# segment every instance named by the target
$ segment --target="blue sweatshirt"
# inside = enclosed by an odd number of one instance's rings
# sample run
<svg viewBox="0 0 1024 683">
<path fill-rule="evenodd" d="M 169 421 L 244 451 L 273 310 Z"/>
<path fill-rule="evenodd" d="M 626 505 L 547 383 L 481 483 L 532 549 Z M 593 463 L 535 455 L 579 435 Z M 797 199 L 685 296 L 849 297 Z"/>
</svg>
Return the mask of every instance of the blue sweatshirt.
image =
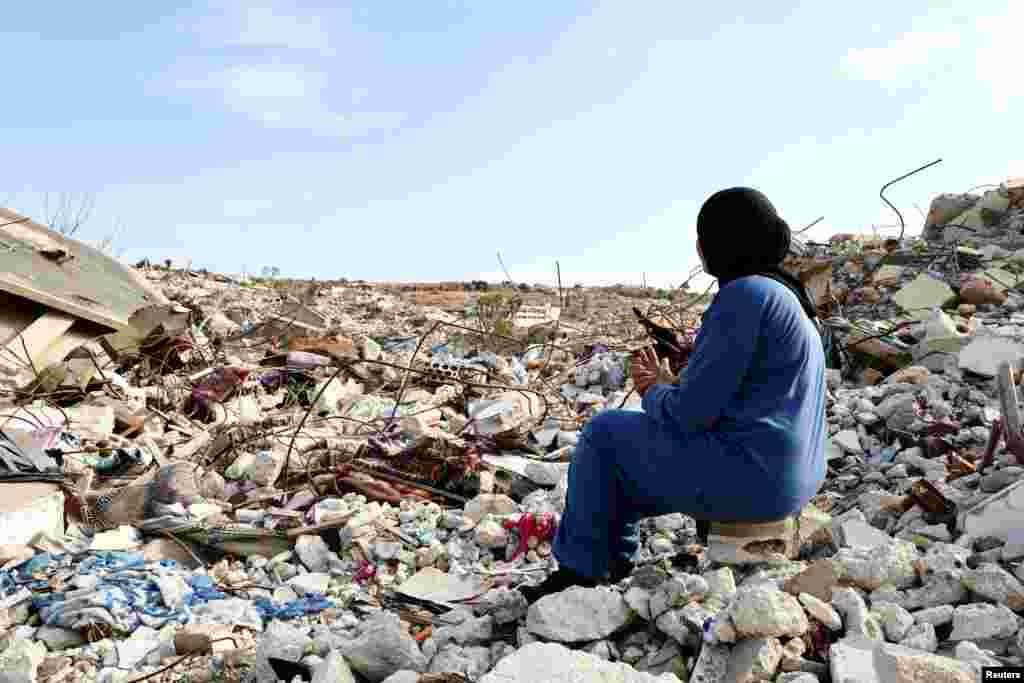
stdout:
<svg viewBox="0 0 1024 683">
<path fill-rule="evenodd" d="M 820 334 L 792 291 L 773 279 L 756 275 L 735 279 L 722 287 L 703 317 L 694 352 L 678 386 L 660 384 L 651 387 L 642 399 L 643 410 L 654 420 L 686 435 L 701 434 L 719 442 L 728 460 L 732 493 L 762 497 L 765 513 L 787 514 L 805 504 L 817 491 L 825 477 L 825 359 Z M 727 463 L 712 463 L 709 470 L 724 468 Z"/>
</svg>

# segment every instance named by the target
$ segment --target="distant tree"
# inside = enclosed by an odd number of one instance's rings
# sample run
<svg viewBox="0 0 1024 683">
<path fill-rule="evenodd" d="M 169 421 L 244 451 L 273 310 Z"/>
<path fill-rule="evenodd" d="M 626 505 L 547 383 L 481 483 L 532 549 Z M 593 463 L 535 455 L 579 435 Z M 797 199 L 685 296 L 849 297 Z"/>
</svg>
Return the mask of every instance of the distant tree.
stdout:
<svg viewBox="0 0 1024 683">
<path fill-rule="evenodd" d="M 66 237 L 72 237 L 87 223 L 95 206 L 95 195 L 90 193 L 61 193 L 53 195 L 44 192 L 43 201 L 43 220 L 48 227 Z"/>
<path fill-rule="evenodd" d="M 275 266 L 264 266 L 261 271 L 263 277 L 269 279 L 276 279 L 280 274 L 280 268 Z"/>
</svg>

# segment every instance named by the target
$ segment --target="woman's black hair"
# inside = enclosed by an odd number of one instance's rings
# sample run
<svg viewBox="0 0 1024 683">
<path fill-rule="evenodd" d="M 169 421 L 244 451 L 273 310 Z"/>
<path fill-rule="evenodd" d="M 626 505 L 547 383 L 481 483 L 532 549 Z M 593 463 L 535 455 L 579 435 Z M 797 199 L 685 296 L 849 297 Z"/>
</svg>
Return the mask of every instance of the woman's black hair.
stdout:
<svg viewBox="0 0 1024 683">
<path fill-rule="evenodd" d="M 813 320 L 817 319 L 817 311 L 804 285 L 796 278 L 781 269 L 781 265 L 791 247 L 791 232 L 788 223 L 779 216 L 774 207 L 763 193 L 750 188 L 736 187 L 717 192 L 706 201 L 700 210 L 697 221 L 698 238 L 708 273 L 717 278 L 720 287 L 738 278 L 750 275 L 760 275 L 774 279 L 793 291 L 807 315 Z"/>
</svg>

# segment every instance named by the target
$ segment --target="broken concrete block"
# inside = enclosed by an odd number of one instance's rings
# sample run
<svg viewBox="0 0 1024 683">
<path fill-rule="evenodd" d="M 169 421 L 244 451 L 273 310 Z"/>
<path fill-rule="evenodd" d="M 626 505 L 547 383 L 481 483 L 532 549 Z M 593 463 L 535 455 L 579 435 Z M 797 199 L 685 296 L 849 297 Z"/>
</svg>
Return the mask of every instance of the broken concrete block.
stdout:
<svg viewBox="0 0 1024 683">
<path fill-rule="evenodd" d="M 966 370 L 987 377 L 996 377 L 999 365 L 1004 362 L 1010 362 L 1015 367 L 1019 367 L 1020 361 L 1024 355 L 1024 346 L 1002 337 L 979 334 L 959 352 L 958 366 L 962 370 Z"/>
<path fill-rule="evenodd" d="M 963 578 L 964 585 L 975 594 L 987 600 L 1003 604 L 1015 611 L 1024 610 L 1024 585 L 1011 574 L 995 564 L 984 564 L 974 569 L 965 572 Z"/>
<path fill-rule="evenodd" d="M 356 683 L 354 676 L 350 668 L 341 653 L 336 650 L 332 650 L 327 656 L 323 663 L 316 668 L 313 678 L 313 683 Z"/>
<path fill-rule="evenodd" d="M 738 638 L 798 637 L 806 632 L 809 625 L 803 607 L 793 596 L 780 590 L 773 584 L 755 584 L 751 586 L 741 587 L 726 612 Z"/>
<path fill-rule="evenodd" d="M 901 642 L 906 638 L 915 621 L 913 616 L 906 610 L 898 605 L 881 601 L 877 601 L 872 604 L 872 611 L 876 616 L 881 625 L 887 639 L 891 642 Z"/>
<path fill-rule="evenodd" d="M 843 614 L 847 636 L 858 636 L 877 641 L 883 640 L 883 629 L 874 616 L 869 612 L 863 599 L 857 591 L 851 588 L 838 588 L 833 591 L 832 605 Z"/>
<path fill-rule="evenodd" d="M 993 266 L 974 277 L 977 279 L 985 281 L 991 284 L 992 288 L 1005 297 L 1005 293 L 1011 289 L 1015 289 L 1024 279 L 1020 275 L 1002 268 Z"/>
<path fill-rule="evenodd" d="M 859 454 L 863 452 L 857 431 L 852 429 L 840 431 L 829 440 L 839 447 L 843 452 L 853 454 Z"/>
<path fill-rule="evenodd" d="M 888 683 L 880 678 L 876 672 L 874 662 L 874 650 L 878 642 L 855 638 L 847 638 L 832 644 L 829 650 L 829 662 L 832 683 Z"/>
<path fill-rule="evenodd" d="M 955 294 L 949 285 L 923 273 L 913 281 L 899 290 L 893 297 L 893 301 L 912 317 L 919 320 L 924 320 L 929 316 L 932 309 L 941 308 L 955 300 Z"/>
<path fill-rule="evenodd" d="M 942 194 L 937 196 L 932 200 L 923 231 L 922 236 L 927 240 L 934 240 L 941 239 L 946 225 L 952 223 L 959 216 L 977 203 L 979 197 L 969 194 Z"/>
<path fill-rule="evenodd" d="M 830 559 L 822 559 L 812 563 L 804 570 L 784 583 L 782 589 L 796 597 L 802 593 L 807 593 L 824 602 L 831 600 L 832 590 L 838 584 L 841 577 L 840 568 Z"/>
<path fill-rule="evenodd" d="M 798 599 L 808 613 L 813 617 L 822 623 L 832 631 L 838 631 L 842 629 L 843 624 L 839 614 L 831 605 L 823 601 L 808 593 L 800 593 Z"/>
<path fill-rule="evenodd" d="M 959 529 L 973 538 L 991 536 L 1005 540 L 1011 530 L 1018 528 L 1024 515 L 1024 480 L 1008 487 L 986 499 L 962 513 L 958 520 Z"/>
<path fill-rule="evenodd" d="M 912 543 L 895 539 L 891 544 L 865 549 L 841 548 L 833 559 L 837 564 L 842 577 L 852 582 L 865 590 L 874 591 L 886 584 L 899 588 L 905 588 L 914 584 L 918 578 L 914 563 L 918 556 L 916 548 Z"/>
<path fill-rule="evenodd" d="M 1016 615 L 1010 609 L 1003 605 L 993 605 L 976 603 L 956 607 L 953 616 L 953 630 L 948 639 L 953 640 L 976 640 L 988 638 L 1008 638 L 1014 635 L 1018 629 L 1018 621 Z"/>
<path fill-rule="evenodd" d="M 935 652 L 938 648 L 938 639 L 934 625 L 927 623 L 917 623 L 909 628 L 904 638 L 899 644 L 905 647 L 930 652 Z"/>
<path fill-rule="evenodd" d="M 575 587 L 561 592 L 543 597 L 531 605 L 527 613 L 526 625 L 530 632 L 545 639 L 561 642 L 574 642 L 598 640 L 611 635 L 630 622 L 634 614 L 619 592 L 603 588 L 589 588 Z"/>
<path fill-rule="evenodd" d="M 618 683 L 681 683 L 678 677 L 669 673 L 657 676 L 637 671 L 626 664 L 609 662 L 590 654 L 571 650 L 561 645 L 552 643 L 531 643 L 500 660 L 494 668 L 480 679 L 480 683 L 547 683 L 597 680 Z M 691 677 L 690 682 L 706 680 L 710 683 L 714 679 L 699 679 Z"/>
<path fill-rule="evenodd" d="M 398 616 L 387 612 L 379 612 L 361 623 L 359 627 L 359 634 L 355 639 L 343 641 L 339 648 L 349 664 L 352 670 L 374 683 L 378 683 L 397 671 L 408 670 L 423 672 L 427 667 L 427 662 L 417 643 L 403 626 Z"/>
<path fill-rule="evenodd" d="M 751 523 L 712 522 L 708 538 L 708 559 L 713 562 L 738 565 L 768 563 L 776 564 L 786 562 L 794 557 L 799 548 L 796 536 L 796 524 L 793 518 L 775 522 Z"/>
<path fill-rule="evenodd" d="M 700 654 L 689 679 L 689 683 L 724 683 L 728 668 L 730 657 L 729 647 L 708 645 L 704 645 L 700 650 Z"/>
<path fill-rule="evenodd" d="M 833 683 L 916 683 L 929 680 L 957 683 L 966 683 L 977 680 L 970 666 L 956 660 L 901 646 L 855 638 L 847 638 L 831 645 L 829 654 L 831 673 Z"/>
<path fill-rule="evenodd" d="M 943 681 L 943 683 L 972 683 L 977 680 L 971 667 L 957 660 L 890 644 L 882 644 L 874 652 L 874 665 L 876 674 L 881 681 L 896 683 L 916 683 L 920 681 Z"/>
<path fill-rule="evenodd" d="M 849 519 L 839 523 L 836 536 L 837 545 L 841 547 L 868 549 L 890 544 L 893 540 L 891 536 L 860 519 Z"/>
<path fill-rule="evenodd" d="M 782 645 L 777 638 L 761 638 L 742 641 L 734 647 L 729 658 L 726 675 L 724 679 L 725 683 L 752 683 L 759 681 L 771 680 L 777 672 L 783 653 Z"/>
</svg>

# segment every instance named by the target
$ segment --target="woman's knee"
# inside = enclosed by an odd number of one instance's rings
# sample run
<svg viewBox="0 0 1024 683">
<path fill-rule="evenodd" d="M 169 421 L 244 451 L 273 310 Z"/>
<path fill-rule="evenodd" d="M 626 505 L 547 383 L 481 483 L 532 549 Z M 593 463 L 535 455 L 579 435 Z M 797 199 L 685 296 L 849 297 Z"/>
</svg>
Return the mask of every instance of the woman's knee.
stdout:
<svg viewBox="0 0 1024 683">
<path fill-rule="evenodd" d="M 625 410 L 609 409 L 601 412 L 592 417 L 585 426 L 582 435 L 594 440 L 606 441 L 610 435 L 617 434 L 628 428 L 631 423 L 635 421 L 637 415 L 643 416 L 643 414 Z"/>
</svg>

